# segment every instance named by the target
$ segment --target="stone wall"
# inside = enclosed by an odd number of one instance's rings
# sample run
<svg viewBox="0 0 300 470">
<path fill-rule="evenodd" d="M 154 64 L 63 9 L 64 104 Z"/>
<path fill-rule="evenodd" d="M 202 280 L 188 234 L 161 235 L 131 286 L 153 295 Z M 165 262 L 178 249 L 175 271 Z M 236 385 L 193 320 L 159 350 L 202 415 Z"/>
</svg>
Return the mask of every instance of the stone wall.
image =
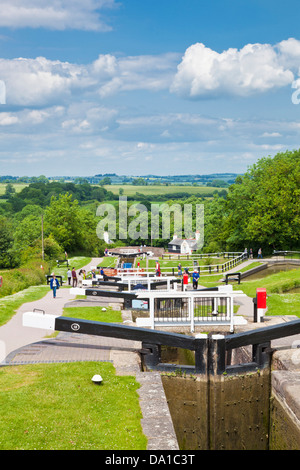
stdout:
<svg viewBox="0 0 300 470">
<path fill-rule="evenodd" d="M 270 410 L 271 417 L 270 430 L 270 450 L 300 450 L 300 348 L 293 348 L 274 352 L 273 358 L 272 387 Z"/>
</svg>

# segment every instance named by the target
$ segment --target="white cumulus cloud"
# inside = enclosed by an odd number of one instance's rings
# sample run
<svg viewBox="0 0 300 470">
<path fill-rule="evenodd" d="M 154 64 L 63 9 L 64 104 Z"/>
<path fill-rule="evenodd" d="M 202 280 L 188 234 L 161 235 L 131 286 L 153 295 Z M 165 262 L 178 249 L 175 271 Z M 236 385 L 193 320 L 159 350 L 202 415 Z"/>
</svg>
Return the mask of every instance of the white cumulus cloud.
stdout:
<svg viewBox="0 0 300 470">
<path fill-rule="evenodd" d="M 112 29 L 101 16 L 100 11 L 106 8 L 111 8 L 116 6 L 115 0 L 87 0 L 83 1 L 79 0 L 27 0 L 25 3 L 24 0 L 0 0 L 1 13 L 0 18 L 0 27 L 19 28 L 29 27 L 32 28 L 44 28 L 56 30 L 74 29 L 81 30 L 108 31 Z"/>
<path fill-rule="evenodd" d="M 0 59 L 0 76 L 5 83 L 6 87 L 6 91 L 7 103 L 17 105 L 43 105 L 55 101 L 61 100 L 76 87 L 86 86 L 88 81 L 85 70 L 83 67 L 65 62 L 49 60 L 43 57 L 38 57 L 34 59 L 23 58 L 9 59 Z"/>
<path fill-rule="evenodd" d="M 140 90 L 153 91 L 168 90 L 174 76 L 178 60 L 178 54 L 166 54 L 155 56 L 116 57 L 108 54 L 101 55 L 93 62 L 89 64 L 77 64 L 55 60 L 49 60 L 44 57 L 30 58 L 0 59 L 0 76 L 2 81 L 6 86 L 6 96 L 8 104 L 26 106 L 49 105 L 83 97 L 85 93 L 93 94 L 95 101 L 122 92 Z"/>
<path fill-rule="evenodd" d="M 296 65 L 298 71 L 300 60 L 300 41 L 289 39 L 274 46 L 267 44 L 248 44 L 240 49 L 231 48 L 220 53 L 213 50 L 200 43 L 196 43 L 187 49 L 178 68 L 172 84 L 170 88 L 171 92 L 190 99 L 195 99 L 207 96 L 233 95 L 246 96 L 267 91 L 289 85 L 293 82 Z"/>
</svg>

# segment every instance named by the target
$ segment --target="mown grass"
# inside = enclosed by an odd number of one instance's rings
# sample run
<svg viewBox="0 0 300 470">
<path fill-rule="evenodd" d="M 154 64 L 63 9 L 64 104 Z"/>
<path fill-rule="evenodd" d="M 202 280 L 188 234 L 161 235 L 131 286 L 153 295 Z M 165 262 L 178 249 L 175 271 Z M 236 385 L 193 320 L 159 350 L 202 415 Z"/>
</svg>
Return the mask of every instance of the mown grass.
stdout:
<svg viewBox="0 0 300 470">
<path fill-rule="evenodd" d="M 266 315 L 277 315 L 281 316 L 288 315 L 294 315 L 300 318 L 300 294 L 285 293 L 287 294 L 272 294 L 268 295 L 267 300 L 268 311 L 267 311 Z"/>
<path fill-rule="evenodd" d="M 260 278 L 262 279 L 249 280 L 245 279 L 241 281 L 241 284 L 233 283 L 233 290 L 241 290 L 248 296 L 252 298 L 256 297 L 256 288 L 266 288 L 267 292 L 267 305 L 268 309 L 266 315 L 281 315 L 297 315 L 300 319 L 300 294 L 289 293 L 289 291 L 300 286 L 300 268 L 287 271 L 283 271 Z M 223 274 L 219 275 L 203 276 L 200 277 L 199 284 L 205 287 L 212 287 L 220 285 L 220 281 L 224 276 Z M 257 266 L 260 262 L 254 262 L 244 268 L 240 269 L 237 267 L 236 271 L 240 271 L 243 272 Z"/>
<path fill-rule="evenodd" d="M 21 306 L 25 303 L 34 301 L 39 300 L 45 296 L 49 291 L 49 286 L 45 285 L 38 286 L 32 286 L 24 290 L 14 294 L 0 298 L 0 326 L 1 326 L 8 322 Z"/>
<path fill-rule="evenodd" d="M 137 390 L 140 386 L 132 376 L 116 376 L 114 366 L 109 363 L 84 362 L 83 363 L 38 364 L 1 368 L 0 373 L 1 388 L 0 393 L 0 450 L 146 450 L 147 441 L 141 429 L 141 411 L 139 405 Z M 94 374 L 100 374 L 103 380 L 102 385 L 95 385 L 91 380 Z"/>
<path fill-rule="evenodd" d="M 246 295 L 251 297 L 255 297 L 256 293 L 256 289 L 262 287 L 267 289 L 267 294 L 279 294 L 287 292 L 292 289 L 300 286 L 300 269 L 293 269 L 288 271 L 283 271 L 263 277 L 260 279 L 251 280 L 247 281 L 247 278 L 243 279 L 240 285 L 235 285 L 233 289 L 242 289 Z"/>
<path fill-rule="evenodd" d="M 103 259 L 100 264 L 101 267 L 112 268 L 113 268 L 117 265 L 116 264 L 118 257 L 114 257 L 106 256 L 108 257 L 103 257 Z"/>
<path fill-rule="evenodd" d="M 96 306 L 94 307 L 72 307 L 64 308 L 63 316 L 85 320 L 112 323 L 122 323 L 122 318 L 121 311 L 115 310 L 110 307 L 107 307 L 103 310 L 104 307 L 100 306 Z"/>
<path fill-rule="evenodd" d="M 245 272 L 249 270 L 259 266 L 263 264 L 264 263 L 259 262 L 255 261 L 257 262 L 253 262 L 247 266 L 243 267 L 245 268 L 238 269 L 238 272 Z"/>
<path fill-rule="evenodd" d="M 69 259 L 69 265 L 70 269 L 75 268 L 75 270 L 77 270 L 81 268 L 90 264 L 92 259 L 93 258 L 87 257 L 73 257 Z M 56 276 L 62 276 L 65 281 L 67 280 L 67 275 L 68 267 L 65 265 L 60 265 L 58 268 L 57 264 L 52 262 L 51 273 L 55 273 Z"/>
<path fill-rule="evenodd" d="M 180 263 L 183 269 L 187 266 L 190 270 L 193 269 L 193 259 L 182 259 L 184 260 L 176 259 L 178 260 L 173 259 L 169 260 L 170 259 L 163 259 L 159 258 L 160 268 L 176 268 L 176 274 L 177 272 L 177 268 Z M 223 258 L 208 258 L 204 259 L 196 258 L 197 266 L 222 265 L 226 260 Z M 156 259 L 148 259 L 148 268 L 155 268 L 156 263 Z M 147 267 L 147 260 L 140 260 L 140 267 Z"/>
<path fill-rule="evenodd" d="M 233 290 L 241 290 L 248 296 L 254 298 L 256 295 L 256 288 L 266 288 L 267 294 L 267 305 L 268 309 L 266 315 L 272 316 L 275 315 L 295 315 L 300 317 L 300 294 L 287 293 L 292 289 L 300 287 L 300 268 L 286 271 L 282 271 L 262 278 L 249 281 L 245 278 L 240 285 L 234 285 Z"/>
</svg>

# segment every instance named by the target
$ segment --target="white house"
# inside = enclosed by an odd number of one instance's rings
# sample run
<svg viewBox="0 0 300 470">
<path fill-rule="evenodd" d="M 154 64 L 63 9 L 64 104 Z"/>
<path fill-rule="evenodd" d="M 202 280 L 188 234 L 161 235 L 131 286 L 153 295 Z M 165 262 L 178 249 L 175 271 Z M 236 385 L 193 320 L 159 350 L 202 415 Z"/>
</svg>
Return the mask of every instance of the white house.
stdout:
<svg viewBox="0 0 300 470">
<path fill-rule="evenodd" d="M 198 241 L 200 237 L 200 234 L 198 230 L 195 235 L 195 238 L 185 239 L 178 238 L 177 235 L 174 235 L 173 240 L 168 243 L 168 250 L 169 252 L 185 254 L 191 254 L 198 249 Z"/>
</svg>

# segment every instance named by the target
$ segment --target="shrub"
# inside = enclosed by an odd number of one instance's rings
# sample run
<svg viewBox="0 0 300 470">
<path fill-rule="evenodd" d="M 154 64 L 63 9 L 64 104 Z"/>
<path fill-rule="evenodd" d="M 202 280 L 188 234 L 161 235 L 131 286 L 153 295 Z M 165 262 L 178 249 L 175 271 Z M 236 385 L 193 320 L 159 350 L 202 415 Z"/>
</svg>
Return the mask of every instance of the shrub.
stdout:
<svg viewBox="0 0 300 470">
<path fill-rule="evenodd" d="M 3 271 L 0 273 L 3 279 L 3 284 L 0 290 L 0 297 L 14 294 L 31 286 L 45 284 L 46 282 L 45 274 L 48 270 L 48 265 L 44 261 L 42 265 L 40 260 L 35 259 L 30 262 L 25 266 L 14 269 Z"/>
</svg>

